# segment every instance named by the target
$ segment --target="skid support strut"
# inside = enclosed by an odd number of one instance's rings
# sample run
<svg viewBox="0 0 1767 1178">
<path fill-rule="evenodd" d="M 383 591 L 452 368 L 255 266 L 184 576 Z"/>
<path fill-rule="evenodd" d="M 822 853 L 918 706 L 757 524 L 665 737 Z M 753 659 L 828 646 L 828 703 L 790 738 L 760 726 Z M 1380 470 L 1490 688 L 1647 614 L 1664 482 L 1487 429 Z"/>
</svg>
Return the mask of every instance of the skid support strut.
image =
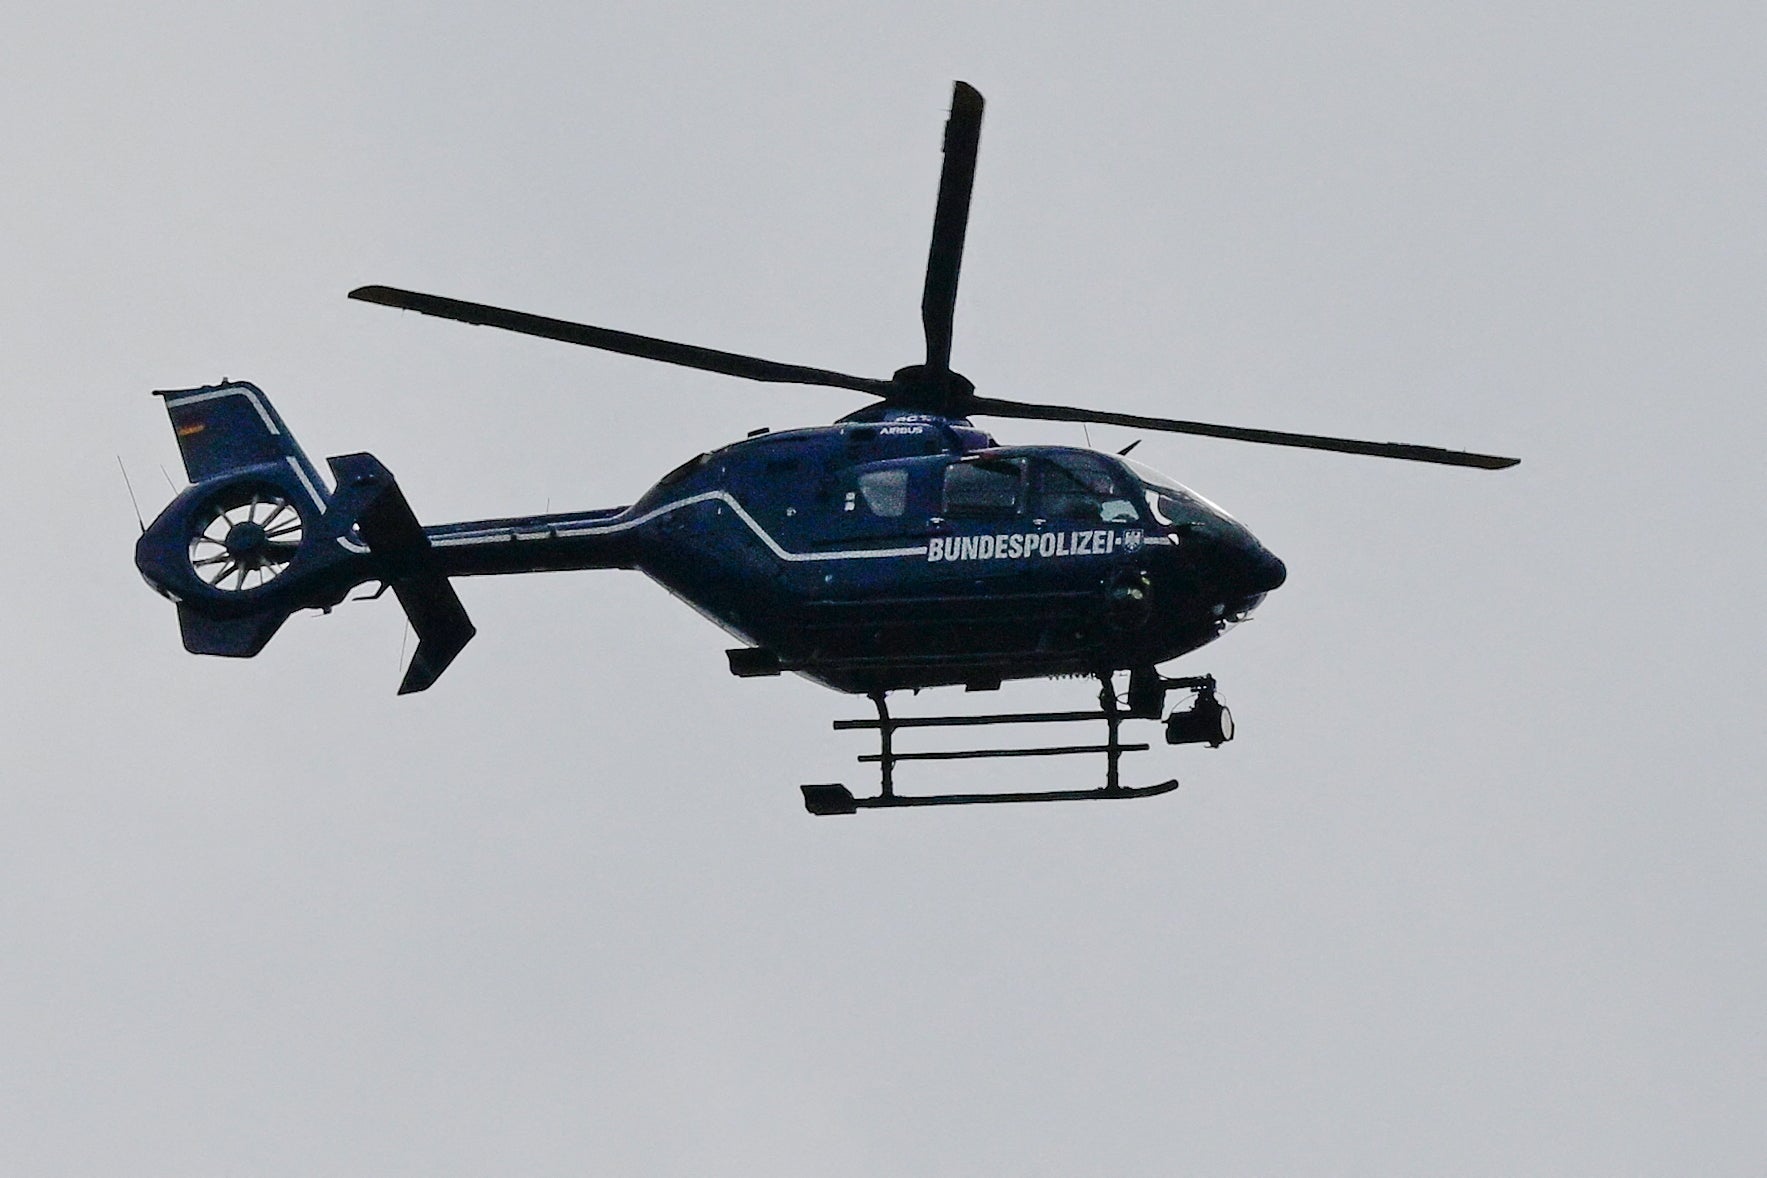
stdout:
<svg viewBox="0 0 1767 1178">
<path fill-rule="evenodd" d="M 802 785 L 806 809 L 814 815 L 851 814 L 860 809 L 917 806 L 986 804 L 1146 797 L 1170 792 L 1179 786 L 1175 779 L 1144 787 L 1125 787 L 1121 784 L 1120 761 L 1122 754 L 1149 750 L 1147 743 L 1124 743 L 1119 736 L 1124 719 L 1157 719 L 1121 709 L 1110 675 L 1101 675 L 1098 711 L 1041 712 L 892 718 L 883 692 L 870 695 L 877 712 L 877 719 L 833 721 L 834 730 L 875 730 L 879 735 L 879 753 L 858 756 L 860 763 L 877 763 L 881 775 L 878 795 L 859 799 L 843 784 Z M 1013 792 L 904 796 L 895 792 L 895 767 L 902 762 L 993 759 L 1101 754 L 1106 758 L 1105 784 L 1100 788 Z M 897 752 L 894 734 L 904 729 L 1091 722 L 1104 721 L 1107 740 L 1102 744 L 1082 744 L 1020 748 L 985 748 L 948 751 Z"/>
</svg>

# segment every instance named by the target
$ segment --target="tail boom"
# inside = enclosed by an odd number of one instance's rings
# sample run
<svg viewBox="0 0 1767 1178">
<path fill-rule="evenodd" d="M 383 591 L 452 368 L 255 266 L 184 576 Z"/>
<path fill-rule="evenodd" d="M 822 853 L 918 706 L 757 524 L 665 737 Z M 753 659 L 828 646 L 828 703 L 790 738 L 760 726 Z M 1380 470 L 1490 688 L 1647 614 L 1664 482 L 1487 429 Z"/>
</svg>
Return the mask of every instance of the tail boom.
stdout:
<svg viewBox="0 0 1767 1178">
<path fill-rule="evenodd" d="M 426 690 L 477 633 L 449 579 L 454 576 L 634 566 L 643 520 L 626 508 L 421 526 L 390 470 L 367 452 L 329 458 L 330 486 L 302 451 L 261 389 L 241 381 L 218 385 L 162 393 L 191 483 L 143 532 L 136 549 L 136 565 L 150 585 L 176 603 L 185 649 L 196 653 L 242 658 L 258 655 L 288 617 L 302 609 L 330 610 L 360 584 L 378 582 L 394 591 L 419 640 L 399 689 L 401 694 Z"/>
</svg>

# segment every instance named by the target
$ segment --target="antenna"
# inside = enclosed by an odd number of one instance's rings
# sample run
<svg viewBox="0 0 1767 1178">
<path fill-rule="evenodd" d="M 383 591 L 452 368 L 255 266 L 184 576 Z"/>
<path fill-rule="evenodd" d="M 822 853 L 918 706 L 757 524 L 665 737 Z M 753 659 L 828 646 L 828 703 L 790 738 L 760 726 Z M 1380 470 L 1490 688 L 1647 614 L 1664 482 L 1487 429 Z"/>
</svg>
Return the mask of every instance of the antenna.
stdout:
<svg viewBox="0 0 1767 1178">
<path fill-rule="evenodd" d="M 138 503 L 125 467 L 119 453 L 116 457 L 136 518 L 141 532 L 145 533 L 145 526 Z"/>
</svg>

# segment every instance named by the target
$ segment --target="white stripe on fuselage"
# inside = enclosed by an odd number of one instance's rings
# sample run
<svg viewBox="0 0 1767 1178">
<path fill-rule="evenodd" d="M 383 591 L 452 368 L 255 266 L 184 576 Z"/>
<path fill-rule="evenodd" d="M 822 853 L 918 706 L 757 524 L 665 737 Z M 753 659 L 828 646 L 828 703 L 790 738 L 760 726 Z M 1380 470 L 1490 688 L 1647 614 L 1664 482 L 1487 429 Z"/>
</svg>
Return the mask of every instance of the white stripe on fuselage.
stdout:
<svg viewBox="0 0 1767 1178">
<path fill-rule="evenodd" d="M 327 510 L 327 503 L 305 469 L 295 457 L 291 455 L 285 457 L 286 464 L 291 468 L 322 513 Z M 337 544 L 348 551 L 358 554 L 368 554 L 370 548 L 346 534 L 336 537 Z"/>
<path fill-rule="evenodd" d="M 315 485 L 301 465 L 294 456 L 285 456 L 286 463 L 291 468 L 318 508 L 323 512 L 326 507 L 326 502 Z"/>
<path fill-rule="evenodd" d="M 550 537 L 561 538 L 613 535 L 630 530 L 676 510 L 707 502 L 718 501 L 727 505 L 742 521 L 779 559 L 789 562 L 868 559 L 926 555 L 927 545 L 881 549 L 865 549 L 802 553 L 787 551 L 727 491 L 715 490 L 668 503 L 635 518 L 605 525 L 558 526 L 542 531 L 517 531 L 513 529 L 478 534 L 430 537 L 433 548 L 523 541 Z"/>
</svg>

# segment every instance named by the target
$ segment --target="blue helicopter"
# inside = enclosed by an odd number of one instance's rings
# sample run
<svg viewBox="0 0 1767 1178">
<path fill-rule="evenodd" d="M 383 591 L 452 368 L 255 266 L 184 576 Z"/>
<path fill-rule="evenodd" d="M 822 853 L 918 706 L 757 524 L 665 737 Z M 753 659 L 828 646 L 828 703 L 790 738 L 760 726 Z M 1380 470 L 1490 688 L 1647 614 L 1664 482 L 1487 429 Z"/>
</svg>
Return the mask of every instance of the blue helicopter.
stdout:
<svg viewBox="0 0 1767 1178">
<path fill-rule="evenodd" d="M 756 434 L 681 464 L 628 507 L 422 526 L 386 466 L 366 452 L 329 458 L 329 481 L 306 456 L 262 390 L 244 381 L 161 393 L 191 482 L 142 533 L 136 563 L 150 585 L 175 603 L 186 650 L 229 657 L 255 656 L 294 611 L 331 609 L 364 583 L 394 591 L 419 641 L 398 691 L 427 690 L 476 632 L 451 582 L 452 577 L 605 568 L 640 569 L 742 642 L 727 654 L 733 675 L 752 678 L 791 672 L 874 702 L 877 718 L 834 723 L 879 734 L 880 792 L 858 798 L 842 783 L 801 786 L 810 813 L 843 814 L 876 807 L 1140 797 L 1176 789 L 1176 780 L 1138 788 L 1121 784 L 1119 757 L 1150 746 L 1121 741 L 1124 720 L 1159 720 L 1173 689 L 1190 695 L 1165 721 L 1166 743 L 1222 745 L 1234 732 L 1212 676 L 1164 677 L 1157 667 L 1216 639 L 1285 581 L 1286 567 L 1232 516 L 1177 482 L 1125 457 L 1076 447 L 1003 445 L 972 422 L 977 416 L 1104 424 L 1493 470 L 1519 460 L 1425 446 L 1360 441 L 983 397 L 950 365 L 954 308 L 984 105 L 979 91 L 955 84 L 922 303 L 927 358 L 882 380 L 778 362 L 380 285 L 350 292 L 358 300 L 758 381 L 836 387 L 878 399 L 831 425 Z M 900 795 L 893 780 L 899 762 L 1103 753 L 1106 779 L 1100 788 L 933 795 Z M 888 693 L 949 685 L 987 691 L 1010 679 L 1081 677 L 1100 684 L 1096 711 L 892 717 Z M 903 728 L 1103 722 L 1105 743 L 902 753 L 894 740 Z"/>
</svg>

